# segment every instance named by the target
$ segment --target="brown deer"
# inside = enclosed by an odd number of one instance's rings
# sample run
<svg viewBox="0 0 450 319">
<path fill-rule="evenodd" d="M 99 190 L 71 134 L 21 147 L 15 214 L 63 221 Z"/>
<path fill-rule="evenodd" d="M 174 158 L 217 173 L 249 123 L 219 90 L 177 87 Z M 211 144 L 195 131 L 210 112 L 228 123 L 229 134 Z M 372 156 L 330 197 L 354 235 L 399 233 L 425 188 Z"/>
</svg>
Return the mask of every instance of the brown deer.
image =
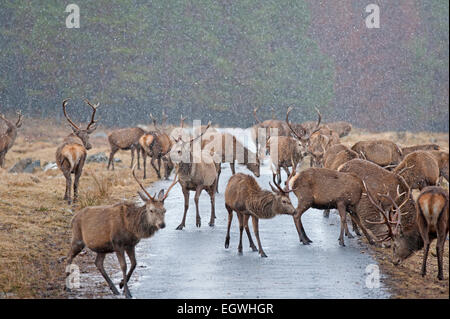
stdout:
<svg viewBox="0 0 450 319">
<path fill-rule="evenodd" d="M 346 162 L 356 158 L 359 158 L 359 154 L 358 154 L 347 147 L 341 144 L 335 144 L 330 147 L 324 154 L 323 163 L 324 168 L 332 169 L 333 170 L 337 170 L 340 166 Z"/>
<path fill-rule="evenodd" d="M 342 121 L 337 121 L 339 122 L 332 122 L 324 124 L 329 127 L 328 128 L 337 134 L 339 138 L 344 137 L 348 135 L 352 129 L 352 125 L 350 123 Z"/>
<path fill-rule="evenodd" d="M 437 162 L 438 163 L 440 176 L 444 178 L 448 181 L 449 181 L 449 153 L 448 151 L 438 150 L 439 151 L 433 150 L 435 151 L 429 151 L 430 154 L 434 157 Z"/>
<path fill-rule="evenodd" d="M 130 128 L 125 128 L 112 131 L 108 136 L 108 140 L 110 145 L 111 150 L 107 167 L 108 171 L 112 163 L 112 170 L 114 170 L 114 157 L 115 153 L 119 150 L 131 150 L 131 160 L 130 169 L 133 165 L 134 161 L 134 154 L 136 149 L 137 157 L 137 165 L 140 170 L 140 147 L 139 140 L 146 132 L 142 129 L 138 127 L 134 127 Z"/>
<path fill-rule="evenodd" d="M 72 180 L 71 175 L 74 174 L 75 176 L 73 187 L 73 201 L 76 201 L 78 196 L 78 188 L 79 180 L 81 176 L 87 153 L 92 147 L 91 143 L 89 141 L 89 136 L 96 128 L 96 123 L 95 116 L 99 103 L 92 105 L 86 98 L 85 101 L 92 109 L 92 114 L 90 123 L 87 125 L 86 129 L 81 129 L 71 120 L 67 114 L 66 108 L 67 104 L 70 99 L 65 99 L 62 104 L 64 115 L 71 126 L 73 132 L 66 137 L 56 151 L 56 162 L 59 168 L 63 173 L 66 180 L 66 188 L 64 198 L 64 200 L 67 200 L 69 205 L 72 204 L 71 190 L 72 184 Z"/>
<path fill-rule="evenodd" d="M 437 184 L 439 177 L 439 167 L 437 162 L 433 156 L 429 153 L 425 151 L 415 151 L 408 154 L 393 171 L 393 173 L 401 175 L 405 180 L 411 189 L 421 189 L 427 186 L 433 186 Z"/>
<path fill-rule="evenodd" d="M 358 213 L 355 208 L 361 198 L 363 191 L 363 186 L 361 180 L 356 174 L 339 172 L 324 168 L 309 168 L 300 172 L 293 177 L 290 182 L 290 187 L 298 199 L 298 205 L 294 216 L 294 220 L 300 240 L 304 245 L 308 245 L 313 242 L 308 238 L 302 225 L 301 217 L 309 208 L 322 209 L 338 209 L 341 222 L 341 229 L 339 239 L 339 244 L 344 247 L 344 232 L 350 238 L 354 237 L 349 232 L 346 221 L 346 212 L 349 212 L 352 220 L 360 227 L 369 241 L 373 244 L 373 237 L 366 230 L 359 219 Z"/>
<path fill-rule="evenodd" d="M 144 193 L 137 191 L 145 206 L 138 206 L 133 202 L 123 202 L 112 205 L 87 207 L 78 212 L 73 218 L 71 223 L 72 233 L 72 241 L 67 263 L 71 264 L 73 259 L 80 253 L 85 246 L 96 253 L 95 265 L 102 275 L 115 295 L 119 295 L 118 290 L 107 274 L 103 265 L 106 254 L 115 252 L 121 267 L 123 278 L 119 285 L 127 299 L 132 297 L 127 284 L 136 266 L 135 247 L 141 239 L 151 237 L 160 229 L 165 228 L 165 213 L 164 202 L 177 180 L 176 176 L 165 194 L 162 189 L 157 196 L 151 196 L 135 175 L 135 165 L 132 171 L 133 176 Z M 130 269 L 127 275 L 127 266 L 125 256 L 125 251 L 130 260 Z"/>
<path fill-rule="evenodd" d="M 338 168 L 338 172 L 353 173 L 367 184 L 372 193 L 386 193 L 393 198 L 396 198 L 397 202 L 404 207 L 404 211 L 410 212 L 415 210 L 414 206 L 414 202 L 410 196 L 405 194 L 410 194 L 410 188 L 402 176 L 385 169 L 374 163 L 363 159 L 354 159 L 345 163 Z M 376 239 L 383 235 L 387 230 L 385 224 L 375 224 L 367 223 L 367 220 L 374 220 L 378 215 L 378 211 L 364 194 L 354 208 L 369 233 Z M 392 203 L 387 198 L 382 198 L 380 203 L 383 209 L 391 207 Z"/>
<path fill-rule="evenodd" d="M 436 144 L 423 144 L 421 145 L 416 145 L 412 146 L 404 147 L 401 148 L 401 151 L 404 157 L 409 154 L 413 152 L 421 150 L 421 151 L 425 151 L 440 150 L 440 146 Z"/>
<path fill-rule="evenodd" d="M 149 155 L 151 159 L 151 164 L 156 172 L 159 179 L 161 179 L 161 160 L 170 150 L 172 148 L 173 142 L 169 135 L 165 133 L 163 129 L 159 128 L 155 119 L 151 113 L 149 118 L 151 118 L 157 131 L 147 133 L 140 137 L 139 142 L 142 152 L 144 168 L 144 180 L 146 177 L 146 159 Z M 168 166 L 166 166 L 165 178 L 168 179 Z M 156 167 L 154 161 L 157 160 L 158 167 Z"/>
<path fill-rule="evenodd" d="M 418 197 L 415 206 L 415 211 L 409 211 L 403 213 L 400 206 L 388 195 L 379 194 L 389 199 L 393 207 L 389 210 L 384 210 L 379 203 L 377 203 L 370 191 L 367 190 L 367 195 L 382 217 L 382 221 L 378 222 L 385 224 L 388 230 L 386 236 L 383 240 L 393 239 L 393 262 L 396 266 L 420 249 L 425 248 L 421 272 L 422 276 L 426 276 L 426 263 L 431 241 L 437 237 L 437 241 L 438 279 L 443 281 L 443 254 L 446 237 L 449 231 L 449 204 L 448 191 L 440 187 L 432 186 L 423 189 Z M 404 215 L 410 216 L 408 223 L 403 222 Z"/>
<path fill-rule="evenodd" d="M 253 113 L 256 123 L 251 129 L 251 134 L 254 142 L 257 148 L 261 152 L 258 156 L 262 156 L 264 147 L 267 143 L 267 141 L 272 135 L 283 136 L 290 136 L 289 129 L 283 121 L 274 119 L 266 120 L 261 122 L 257 116 L 257 112 L 259 107 L 253 109 Z M 265 131 L 265 140 L 263 145 L 259 145 L 259 133 L 261 129 Z"/>
<path fill-rule="evenodd" d="M 17 129 L 21 127 L 23 122 L 21 111 L 17 111 L 18 119 L 15 124 L 5 118 L 7 117 L 0 113 L 0 118 L 7 124 L 7 129 L 5 133 L 0 134 L 0 167 L 3 168 L 5 163 L 5 157 L 7 153 L 12 147 L 16 139 L 17 135 Z"/>
<path fill-rule="evenodd" d="M 201 221 L 198 204 L 199 198 L 202 191 L 206 190 L 210 198 L 211 204 L 211 213 L 209 226 L 214 227 L 215 211 L 215 194 L 217 187 L 217 169 L 215 161 L 208 151 L 201 151 L 201 144 L 197 145 L 193 143 L 198 141 L 207 130 L 204 130 L 199 136 L 193 138 L 186 142 L 180 137 L 176 144 L 172 148 L 169 154 L 170 158 L 177 167 L 177 171 L 184 198 L 184 212 L 182 221 L 176 229 L 181 231 L 185 226 L 186 216 L 189 206 L 189 191 L 195 191 L 195 195 L 194 199 L 196 207 L 196 226 L 201 228 Z M 197 146 L 197 149 L 192 149 Z"/>
<path fill-rule="evenodd" d="M 229 248 L 230 236 L 230 229 L 234 212 L 235 210 L 239 221 L 240 239 L 238 247 L 238 252 L 242 255 L 242 241 L 243 229 L 245 228 L 252 251 L 257 251 L 252 239 L 248 224 L 249 217 L 252 216 L 253 230 L 257 240 L 260 257 L 268 257 L 263 250 L 259 236 L 259 219 L 269 219 L 281 214 L 294 215 L 295 209 L 290 201 L 287 188 L 283 189 L 276 182 L 274 173 L 273 180 L 276 188 L 270 184 L 272 191 L 262 190 L 254 178 L 249 175 L 238 173 L 229 179 L 225 193 L 225 206 L 228 212 L 228 220 L 227 233 L 225 243 L 225 248 Z"/>
<path fill-rule="evenodd" d="M 317 108 L 316 110 L 318 114 L 318 120 L 316 126 L 312 129 L 307 129 L 300 125 L 295 129 L 289 121 L 289 114 L 293 108 L 289 107 L 286 114 L 286 123 L 289 128 L 293 134 L 299 141 L 307 151 L 307 153 L 311 156 L 310 165 L 312 167 L 322 167 L 323 158 L 324 154 L 329 147 L 335 144 L 339 143 L 339 138 L 336 133 L 332 132 L 328 127 L 320 125 L 322 117 L 320 112 Z"/>
<path fill-rule="evenodd" d="M 371 140 L 367 141 L 360 141 L 354 144 L 351 149 L 360 155 L 362 158 L 375 163 L 382 167 L 389 166 L 395 166 L 401 162 L 403 155 L 402 151 L 397 144 L 391 141 L 387 140 Z"/>
<path fill-rule="evenodd" d="M 256 177 L 260 177 L 260 162 L 257 154 L 254 153 L 240 143 L 233 134 L 225 133 L 220 133 L 205 134 L 203 137 L 201 146 L 202 150 L 208 151 L 213 155 L 215 154 L 222 163 L 229 162 L 233 176 L 235 173 L 235 162 L 245 165 Z M 217 186 L 218 186 L 221 169 L 220 163 L 218 163 L 218 167 Z"/>
<path fill-rule="evenodd" d="M 277 183 L 280 184 L 281 182 L 281 167 L 286 173 L 288 177 L 290 175 L 289 166 L 295 169 L 302 160 L 307 154 L 306 150 L 302 144 L 296 139 L 292 137 L 288 136 L 271 136 L 267 142 L 269 150 L 270 158 L 271 162 L 274 166 L 277 178 Z"/>
</svg>

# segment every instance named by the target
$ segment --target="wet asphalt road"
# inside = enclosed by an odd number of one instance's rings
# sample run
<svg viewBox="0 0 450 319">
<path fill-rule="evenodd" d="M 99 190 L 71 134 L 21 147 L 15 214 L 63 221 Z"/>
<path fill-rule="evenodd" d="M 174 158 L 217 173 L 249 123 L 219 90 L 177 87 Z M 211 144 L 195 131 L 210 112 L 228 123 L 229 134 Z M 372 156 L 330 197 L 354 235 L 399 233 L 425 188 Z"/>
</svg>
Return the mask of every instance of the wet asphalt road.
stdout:
<svg viewBox="0 0 450 319">
<path fill-rule="evenodd" d="M 263 247 L 269 258 L 261 258 L 258 253 L 250 250 L 245 232 L 243 238 L 244 253 L 240 256 L 237 251 L 239 236 L 238 221 L 234 214 L 229 250 L 224 248 L 227 222 L 227 212 L 224 205 L 224 191 L 231 173 L 228 163 L 223 165 L 219 188 L 220 193 L 216 195 L 216 227 L 209 227 L 210 205 L 209 196 L 203 191 L 200 200 L 200 213 L 202 220 L 202 228 L 195 227 L 195 215 L 194 192 L 190 196 L 190 207 L 187 215 L 186 226 L 182 231 L 175 230 L 182 218 L 184 202 L 180 185 L 175 185 L 165 203 L 167 209 L 166 218 L 166 228 L 158 232 L 154 237 L 141 241 L 136 248 L 138 265 L 129 286 L 134 298 L 319 298 L 389 298 L 388 289 L 382 285 L 378 288 L 366 288 L 366 267 L 376 263 L 369 253 L 367 246 L 356 238 L 352 239 L 345 238 L 346 248 L 338 245 L 339 227 L 339 216 L 335 213 L 330 214 L 329 219 L 323 218 L 322 211 L 311 209 L 303 215 L 302 220 L 306 231 L 313 243 L 308 246 L 300 244 L 292 217 L 285 215 L 278 216 L 270 220 L 260 220 L 260 235 Z M 258 181 L 262 187 L 268 189 L 271 176 L 269 168 L 266 164 Z M 171 181 L 161 181 L 153 184 L 150 190 L 154 192 L 168 187 Z M 237 171 L 252 174 L 243 166 L 237 165 Z M 291 193 L 291 199 L 296 207 L 296 197 Z"/>
</svg>

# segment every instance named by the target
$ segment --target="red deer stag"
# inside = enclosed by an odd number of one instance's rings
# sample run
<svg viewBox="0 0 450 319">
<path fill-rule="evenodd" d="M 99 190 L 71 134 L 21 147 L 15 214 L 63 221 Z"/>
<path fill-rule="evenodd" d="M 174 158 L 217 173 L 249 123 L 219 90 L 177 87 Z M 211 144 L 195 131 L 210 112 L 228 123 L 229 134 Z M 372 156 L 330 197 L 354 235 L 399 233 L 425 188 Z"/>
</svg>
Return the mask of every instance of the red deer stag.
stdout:
<svg viewBox="0 0 450 319">
<path fill-rule="evenodd" d="M 114 157 L 115 153 L 119 150 L 131 150 L 131 160 L 130 169 L 133 165 L 134 161 L 134 154 L 136 149 L 137 157 L 137 165 L 140 170 L 140 147 L 139 140 L 146 132 L 142 129 L 138 127 L 134 127 L 130 128 L 127 128 L 115 130 L 108 135 L 108 139 L 110 146 L 111 150 L 107 167 L 108 171 L 112 163 L 112 170 L 114 170 Z"/>
<path fill-rule="evenodd" d="M 447 151 L 440 150 L 438 151 L 429 151 L 430 154 L 434 157 L 438 164 L 439 168 L 440 177 L 442 177 L 449 181 L 449 152 Z"/>
<path fill-rule="evenodd" d="M 0 113 L 0 118 L 7 124 L 7 129 L 5 133 L 0 134 L 0 167 L 2 168 L 4 167 L 5 159 L 6 154 L 13 145 L 17 136 L 17 129 L 21 127 L 23 122 L 21 111 L 17 112 L 18 118 L 15 124 L 6 119 L 4 115 Z"/>
<path fill-rule="evenodd" d="M 225 206 L 228 212 L 228 220 L 227 233 L 225 243 L 225 248 L 229 248 L 230 236 L 230 231 L 233 215 L 233 210 L 236 211 L 239 222 L 240 238 L 238 248 L 238 252 L 242 254 L 242 241 L 243 229 L 245 228 L 252 251 L 256 251 L 248 225 L 248 221 L 250 216 L 252 217 L 253 229 L 258 245 L 260 257 L 267 257 L 262 248 L 259 236 L 259 219 L 269 219 L 281 214 L 294 215 L 295 209 L 290 201 L 287 188 L 283 189 L 276 182 L 274 173 L 273 180 L 276 188 L 271 185 L 272 191 L 262 190 L 254 178 L 249 175 L 238 173 L 229 179 L 225 193 Z"/>
<path fill-rule="evenodd" d="M 394 142 L 387 140 L 371 140 L 369 141 L 360 141 L 354 144 L 351 149 L 360 155 L 362 158 L 377 164 L 383 167 L 389 167 L 398 165 L 401 161 L 403 156 L 402 150 Z"/>
<path fill-rule="evenodd" d="M 427 151 L 440 150 L 440 146 L 436 144 L 423 144 L 421 145 L 416 145 L 412 146 L 404 147 L 401 148 L 401 151 L 404 157 L 409 154 L 416 151 Z"/>
<path fill-rule="evenodd" d="M 420 249 L 425 248 L 421 272 L 422 276 L 426 276 L 426 265 L 430 244 L 433 239 L 437 238 L 438 279 L 443 281 L 443 254 L 446 237 L 449 231 L 449 202 L 448 193 L 445 189 L 435 186 L 431 186 L 423 189 L 418 198 L 415 206 L 416 210 L 411 212 L 402 213 L 401 209 L 391 197 L 387 195 L 382 195 L 391 201 L 393 209 L 385 211 L 368 190 L 367 193 L 370 200 L 382 217 L 382 221 L 378 222 L 385 224 L 388 230 L 386 236 L 383 240 L 393 239 L 393 264 L 397 265 L 404 260 Z M 402 222 L 403 215 L 410 215 L 409 223 Z M 394 229 L 391 225 L 395 225 Z"/>
<path fill-rule="evenodd" d="M 92 105 L 86 98 L 85 101 L 92 109 L 92 114 L 90 123 L 87 125 L 86 129 L 81 129 L 71 120 L 67 114 L 66 108 L 67 104 L 70 99 L 65 99 L 62 104 L 64 115 L 71 126 L 73 132 L 66 137 L 56 151 L 56 162 L 58 166 L 63 173 L 66 180 L 66 187 L 64 199 L 68 201 L 69 205 L 72 203 L 71 193 L 72 181 L 71 175 L 74 174 L 75 176 L 73 187 L 73 201 L 76 201 L 78 196 L 78 186 L 87 154 L 87 150 L 91 149 L 92 145 L 89 141 L 89 136 L 96 128 L 96 123 L 95 116 L 99 103 Z"/>
<path fill-rule="evenodd" d="M 408 154 L 393 171 L 393 173 L 401 175 L 405 180 L 411 189 L 421 189 L 427 186 L 433 186 L 437 184 L 439 177 L 439 166 L 434 157 L 429 153 L 425 151 L 415 151 Z"/>
<path fill-rule="evenodd" d="M 298 199 L 298 205 L 294 216 L 294 220 L 300 240 L 305 245 L 312 243 L 306 234 L 301 221 L 301 217 L 309 208 L 322 209 L 338 209 L 341 222 L 341 227 L 339 239 L 339 244 L 344 247 L 344 231 L 349 238 L 353 237 L 349 232 L 346 221 L 346 212 L 348 211 L 352 219 L 361 229 L 369 241 L 373 244 L 373 236 L 370 235 L 362 224 L 355 208 L 361 198 L 363 191 L 363 186 L 361 180 L 356 174 L 339 172 L 324 168 L 309 168 L 293 176 L 289 185 Z"/>
<path fill-rule="evenodd" d="M 67 261 L 69 266 L 72 261 L 82 250 L 86 246 L 97 254 L 95 261 L 95 265 L 102 275 L 115 295 L 119 295 L 118 290 L 107 274 L 103 265 L 106 254 L 115 252 L 119 261 L 123 276 L 120 286 L 127 299 L 132 297 L 127 284 L 136 266 L 135 247 L 141 239 L 151 237 L 160 229 L 165 228 L 165 213 L 164 202 L 170 191 L 177 181 L 176 177 L 164 195 L 164 189 L 159 192 L 158 196 L 151 196 L 137 178 L 135 174 L 135 165 L 132 171 L 133 176 L 144 193 L 137 191 L 145 206 L 138 206 L 133 202 L 122 202 L 114 205 L 85 207 L 73 217 L 71 225 L 72 231 L 72 242 Z M 127 266 L 125 256 L 125 251 L 130 260 L 130 269 L 127 275 Z"/>
<path fill-rule="evenodd" d="M 211 205 L 211 213 L 209 226 L 214 227 L 215 211 L 215 194 L 217 186 L 217 170 L 215 161 L 209 152 L 201 151 L 201 144 L 197 145 L 194 144 L 208 130 L 206 129 L 198 136 L 193 138 L 186 142 L 180 137 L 176 144 L 172 148 L 169 154 L 170 158 L 177 167 L 177 171 L 184 198 L 184 212 L 182 221 L 176 229 L 181 231 L 185 226 L 186 217 L 189 206 L 189 195 L 190 191 L 195 191 L 195 195 L 194 199 L 196 207 L 196 226 L 201 228 L 201 221 L 198 203 L 201 192 L 205 189 L 210 197 Z M 211 124 L 209 122 L 207 129 Z"/>
</svg>

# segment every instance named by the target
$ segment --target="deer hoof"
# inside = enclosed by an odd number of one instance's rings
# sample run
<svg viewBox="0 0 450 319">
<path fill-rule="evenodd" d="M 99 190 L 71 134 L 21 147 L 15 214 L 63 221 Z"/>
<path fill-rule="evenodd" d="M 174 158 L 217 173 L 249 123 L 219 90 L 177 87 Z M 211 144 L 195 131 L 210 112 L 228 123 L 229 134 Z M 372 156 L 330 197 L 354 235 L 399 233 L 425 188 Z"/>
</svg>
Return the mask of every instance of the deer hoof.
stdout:
<svg viewBox="0 0 450 319">
<path fill-rule="evenodd" d="M 214 222 L 210 222 L 209 225 L 210 227 L 214 227 L 215 226 Z"/>
<path fill-rule="evenodd" d="M 185 225 L 181 224 L 175 229 L 177 230 L 181 230 L 185 227 L 183 226 Z"/>
<path fill-rule="evenodd" d="M 131 299 L 132 297 L 131 293 L 128 291 L 128 289 L 125 291 L 124 292 L 125 298 L 127 299 Z"/>
<path fill-rule="evenodd" d="M 339 245 L 343 247 L 345 247 L 344 241 L 339 240 Z"/>
<path fill-rule="evenodd" d="M 253 245 L 254 246 L 250 246 L 250 248 L 253 249 L 251 250 L 255 252 L 259 250 Z"/>
<path fill-rule="evenodd" d="M 353 236 L 350 232 L 346 234 L 347 237 L 351 239 L 355 237 Z"/>
</svg>

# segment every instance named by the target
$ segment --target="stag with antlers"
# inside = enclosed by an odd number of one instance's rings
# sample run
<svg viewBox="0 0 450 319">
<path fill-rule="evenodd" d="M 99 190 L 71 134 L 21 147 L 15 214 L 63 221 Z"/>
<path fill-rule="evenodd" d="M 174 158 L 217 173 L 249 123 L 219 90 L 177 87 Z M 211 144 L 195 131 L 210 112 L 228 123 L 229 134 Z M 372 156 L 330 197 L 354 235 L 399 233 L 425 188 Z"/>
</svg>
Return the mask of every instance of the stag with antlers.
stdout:
<svg viewBox="0 0 450 319">
<path fill-rule="evenodd" d="M 4 168 L 5 158 L 6 154 L 13 146 L 17 136 L 17 129 L 20 128 L 23 122 L 21 111 L 17 111 L 18 119 L 15 124 L 5 118 L 7 117 L 0 113 L 0 118 L 7 124 L 7 129 L 5 133 L 0 134 L 0 167 Z"/>
<path fill-rule="evenodd" d="M 103 264 L 106 254 L 115 252 L 119 261 L 123 276 L 119 286 L 127 298 L 132 298 L 127 284 L 136 266 L 135 247 L 141 239 L 151 237 L 160 229 L 165 228 L 165 213 L 164 202 L 170 191 L 177 182 L 177 176 L 165 193 L 163 189 L 159 192 L 158 196 L 151 196 L 135 175 L 135 165 L 133 166 L 132 175 L 144 193 L 137 191 L 145 206 L 139 206 L 132 202 L 123 202 L 108 206 L 97 206 L 87 207 L 77 213 L 72 219 L 72 242 L 67 261 L 69 266 L 85 246 L 97 253 L 95 264 L 115 295 L 119 295 L 118 290 L 105 271 Z M 128 275 L 125 252 L 128 256 L 131 263 Z"/>
<path fill-rule="evenodd" d="M 59 168 L 63 173 L 66 180 L 66 188 L 64 198 L 70 205 L 72 202 L 71 192 L 72 182 L 71 174 L 75 175 L 73 190 L 73 201 L 76 201 L 78 196 L 78 186 L 87 154 L 87 150 L 91 149 L 92 145 L 89 141 L 89 136 L 96 128 L 97 119 L 95 121 L 95 115 L 98 108 L 99 104 L 94 105 L 85 98 L 85 102 L 92 108 L 92 113 L 90 122 L 85 129 L 82 129 L 73 122 L 67 114 L 66 108 L 67 104 L 70 99 L 65 99 L 62 104 L 64 116 L 71 126 L 73 132 L 66 137 L 61 145 L 57 148 L 56 155 L 56 162 Z"/>
</svg>

